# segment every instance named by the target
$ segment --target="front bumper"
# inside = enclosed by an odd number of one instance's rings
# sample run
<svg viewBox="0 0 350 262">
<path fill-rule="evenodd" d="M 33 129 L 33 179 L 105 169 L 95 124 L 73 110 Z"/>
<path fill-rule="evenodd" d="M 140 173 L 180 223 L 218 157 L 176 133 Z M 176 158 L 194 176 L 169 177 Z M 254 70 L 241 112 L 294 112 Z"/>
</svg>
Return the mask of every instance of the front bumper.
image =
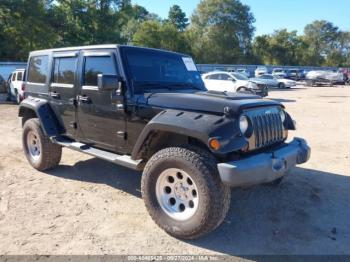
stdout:
<svg viewBox="0 0 350 262">
<path fill-rule="evenodd" d="M 293 166 L 307 162 L 310 158 L 311 150 L 304 139 L 299 138 L 295 138 L 292 142 L 278 149 L 264 153 L 262 153 L 239 160 L 226 163 L 219 163 L 218 166 L 220 177 L 223 183 L 232 187 L 245 187 L 260 184 L 271 182 L 283 176 Z"/>
</svg>

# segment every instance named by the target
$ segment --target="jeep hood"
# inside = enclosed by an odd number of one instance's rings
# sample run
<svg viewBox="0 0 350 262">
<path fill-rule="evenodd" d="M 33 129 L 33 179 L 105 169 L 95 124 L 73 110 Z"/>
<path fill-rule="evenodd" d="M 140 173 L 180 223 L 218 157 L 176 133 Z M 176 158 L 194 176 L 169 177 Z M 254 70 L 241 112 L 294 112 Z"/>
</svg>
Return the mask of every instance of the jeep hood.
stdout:
<svg viewBox="0 0 350 262">
<path fill-rule="evenodd" d="M 234 113 L 238 113 L 242 110 L 255 107 L 274 106 L 278 106 L 283 107 L 283 105 L 273 100 L 263 99 L 260 96 L 238 93 L 219 92 L 211 91 L 204 91 L 206 92 L 186 93 L 155 93 L 145 94 L 146 104 L 153 107 L 168 108 L 190 111 L 211 112 L 209 113 L 223 114 L 225 107 L 229 107 Z"/>
</svg>

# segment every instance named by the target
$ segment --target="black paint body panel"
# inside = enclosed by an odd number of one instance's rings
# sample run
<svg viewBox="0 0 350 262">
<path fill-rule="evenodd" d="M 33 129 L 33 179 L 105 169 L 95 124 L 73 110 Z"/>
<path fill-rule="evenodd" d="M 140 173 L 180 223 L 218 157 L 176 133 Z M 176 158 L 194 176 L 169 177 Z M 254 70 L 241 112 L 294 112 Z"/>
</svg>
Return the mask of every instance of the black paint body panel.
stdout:
<svg viewBox="0 0 350 262">
<path fill-rule="evenodd" d="M 23 116 L 24 108 L 32 110 L 36 113 L 43 125 L 44 130 L 50 137 L 61 136 L 67 136 L 81 142 L 112 152 L 132 155 L 132 159 L 138 159 L 140 150 L 152 132 L 159 131 L 174 133 L 197 139 L 207 146 L 209 138 L 216 137 L 220 138 L 222 146 L 216 153 L 225 154 L 239 150 L 247 143 L 240 133 L 238 125 L 238 116 L 244 109 L 262 107 L 283 107 L 280 103 L 262 98 L 256 95 L 202 91 L 189 88 L 184 88 L 178 91 L 160 90 L 152 93 L 134 94 L 132 83 L 128 74 L 127 66 L 121 55 L 121 45 L 109 46 L 83 47 L 37 51 L 31 53 L 30 57 L 38 55 L 48 55 L 50 63 L 46 83 L 42 85 L 28 84 L 26 91 L 26 98 L 20 106 L 19 116 Z M 114 91 L 104 91 L 89 87 L 83 87 L 83 72 L 85 56 L 112 55 L 119 76 L 124 80 L 124 93 L 121 97 Z M 70 88 L 60 87 L 61 86 L 52 87 L 52 71 L 53 61 L 56 55 L 73 53 L 78 59 L 74 85 Z M 61 97 L 54 98 L 50 94 L 55 91 L 61 93 Z M 84 97 L 88 97 L 88 101 L 80 100 Z M 156 52 L 167 52 L 162 49 Z M 224 113 L 229 109 L 230 114 Z"/>
</svg>

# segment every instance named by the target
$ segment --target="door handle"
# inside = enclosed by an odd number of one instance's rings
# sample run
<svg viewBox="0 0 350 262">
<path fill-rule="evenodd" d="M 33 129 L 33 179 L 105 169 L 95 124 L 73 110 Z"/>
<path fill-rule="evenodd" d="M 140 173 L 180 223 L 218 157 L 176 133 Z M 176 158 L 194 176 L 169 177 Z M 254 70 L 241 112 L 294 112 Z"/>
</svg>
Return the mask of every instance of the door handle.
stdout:
<svg viewBox="0 0 350 262">
<path fill-rule="evenodd" d="M 82 96 L 78 96 L 78 101 L 84 103 L 90 103 L 91 101 L 91 100 L 88 96 L 84 95 L 80 95 Z"/>
<path fill-rule="evenodd" d="M 50 92 L 50 96 L 54 98 L 59 99 L 60 98 L 60 94 L 56 92 Z"/>
</svg>

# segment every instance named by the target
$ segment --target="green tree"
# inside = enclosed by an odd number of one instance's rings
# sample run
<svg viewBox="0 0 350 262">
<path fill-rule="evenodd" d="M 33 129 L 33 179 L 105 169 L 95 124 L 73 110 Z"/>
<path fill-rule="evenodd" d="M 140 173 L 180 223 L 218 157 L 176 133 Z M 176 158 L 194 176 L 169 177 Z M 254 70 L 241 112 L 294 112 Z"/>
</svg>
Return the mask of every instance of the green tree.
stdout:
<svg viewBox="0 0 350 262">
<path fill-rule="evenodd" d="M 170 8 L 168 16 L 168 22 L 169 22 L 175 25 L 180 31 L 184 31 L 185 29 L 188 25 L 188 18 L 186 18 L 186 13 L 182 11 L 182 10 L 179 5 L 174 5 Z"/>
<path fill-rule="evenodd" d="M 271 36 L 267 35 L 256 36 L 253 42 L 253 53 L 257 60 L 259 64 L 270 64 L 272 63 L 270 47 L 270 37 Z"/>
<path fill-rule="evenodd" d="M 161 47 L 161 43 L 160 34 L 159 35 L 161 24 L 157 21 L 151 20 L 143 22 L 140 26 L 138 30 L 136 32 L 133 37 L 133 43 L 134 45 L 150 47 L 156 48 L 160 48 Z"/>
<path fill-rule="evenodd" d="M 58 42 L 58 37 L 52 27 L 47 21 L 49 21 L 48 9 L 50 8 L 49 1 L 39 0 L 28 1 L 24 0 L 2 0 L 0 3 L 0 47 L 0 55 L 2 60 L 19 60 L 24 61 L 28 58 L 28 53 L 33 50 L 46 48 L 54 46 Z"/>
<path fill-rule="evenodd" d="M 322 65 L 325 61 L 327 57 L 332 51 L 336 46 L 339 38 L 339 29 L 330 22 L 323 20 L 317 20 L 312 23 L 305 26 L 303 39 L 308 44 L 308 48 L 305 53 L 306 60 L 305 62 L 310 65 Z"/>
<path fill-rule="evenodd" d="M 248 6 L 243 4 L 238 0 L 203 0 L 198 5 L 194 13 L 191 18 L 192 23 L 189 28 L 187 35 L 188 40 L 191 44 L 193 54 L 198 61 L 204 63 L 237 63 L 246 62 L 246 58 L 251 48 L 251 41 L 253 36 L 254 30 L 253 24 L 255 20 Z"/>
<path fill-rule="evenodd" d="M 187 48 L 186 40 L 183 33 L 178 31 L 178 30 L 173 24 L 167 23 L 162 23 L 158 21 L 154 20 L 147 20 L 141 24 L 135 35 L 134 33 L 133 42 L 134 45 L 156 48 L 161 48 L 169 50 L 181 52 L 185 52 Z"/>
<path fill-rule="evenodd" d="M 254 54 L 259 57 L 261 62 L 266 64 L 279 65 L 298 65 L 300 57 L 299 53 L 300 49 L 303 45 L 302 41 L 298 35 L 297 36 L 297 31 L 288 32 L 285 28 L 280 30 L 276 30 L 273 34 L 260 36 L 255 38 L 253 45 Z"/>
<path fill-rule="evenodd" d="M 74 45 L 100 44 L 114 42 L 120 42 L 121 38 L 118 23 L 119 15 L 118 10 L 121 2 L 116 0 L 102 0 L 98 1 L 90 0 L 56 0 L 53 9 L 53 15 L 54 27 L 61 40 L 60 43 L 61 46 Z"/>
</svg>

